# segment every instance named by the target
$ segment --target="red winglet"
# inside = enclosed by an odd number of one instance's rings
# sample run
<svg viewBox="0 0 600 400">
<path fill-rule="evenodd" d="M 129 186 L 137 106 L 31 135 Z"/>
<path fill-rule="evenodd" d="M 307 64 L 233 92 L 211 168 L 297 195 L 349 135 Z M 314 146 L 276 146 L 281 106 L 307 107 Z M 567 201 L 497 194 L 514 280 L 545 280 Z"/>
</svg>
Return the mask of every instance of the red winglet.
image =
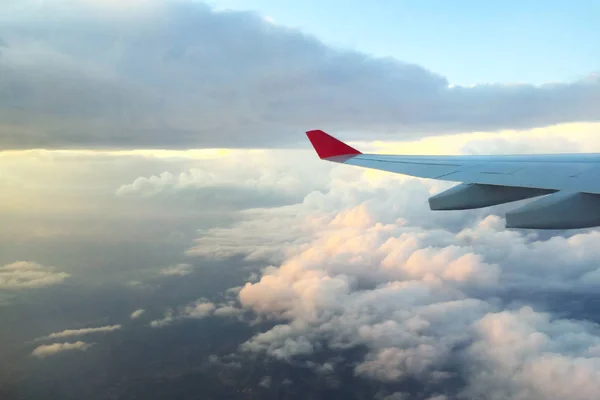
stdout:
<svg viewBox="0 0 600 400">
<path fill-rule="evenodd" d="M 312 130 L 306 132 L 308 138 L 315 149 L 319 157 L 322 159 L 339 156 L 348 156 L 362 154 L 361 152 L 342 142 L 321 130 Z"/>
</svg>

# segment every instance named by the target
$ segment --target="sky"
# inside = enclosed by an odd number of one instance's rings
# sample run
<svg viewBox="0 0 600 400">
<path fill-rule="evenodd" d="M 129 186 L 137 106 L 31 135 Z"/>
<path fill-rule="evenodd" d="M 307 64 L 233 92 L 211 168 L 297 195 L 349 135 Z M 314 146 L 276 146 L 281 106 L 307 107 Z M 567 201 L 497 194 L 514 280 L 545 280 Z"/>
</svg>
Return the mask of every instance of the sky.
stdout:
<svg viewBox="0 0 600 400">
<path fill-rule="evenodd" d="M 505 2 L 438 2 L 434 14 L 431 2 L 213 1 L 210 5 L 193 0 L 84 0 L 18 1 L 0 3 L 0 399 L 240 399 L 513 400 L 596 399 L 600 390 L 600 230 L 537 231 L 505 229 L 505 214 L 528 201 L 459 212 L 431 212 L 426 199 L 453 184 L 327 163 L 317 157 L 303 132 L 320 127 L 365 152 L 416 154 L 600 153 L 600 88 L 594 2 L 563 3 Z"/>
<path fill-rule="evenodd" d="M 573 2 L 564 0 L 504 2 L 484 2 L 473 0 L 453 2 L 438 0 L 412 1 L 384 0 L 373 2 L 358 0 L 304 1 L 248 0 L 216 0 L 209 2 L 219 9 L 254 10 L 260 14 L 272 18 L 275 23 L 300 29 L 332 45 L 358 50 L 379 56 L 392 57 L 422 65 L 435 72 L 444 74 L 451 84 L 468 85 L 487 83 L 542 83 L 577 80 L 591 73 L 600 71 L 600 46 L 595 39 L 600 33 L 595 17 L 600 11 L 600 3 L 595 0 Z"/>
</svg>

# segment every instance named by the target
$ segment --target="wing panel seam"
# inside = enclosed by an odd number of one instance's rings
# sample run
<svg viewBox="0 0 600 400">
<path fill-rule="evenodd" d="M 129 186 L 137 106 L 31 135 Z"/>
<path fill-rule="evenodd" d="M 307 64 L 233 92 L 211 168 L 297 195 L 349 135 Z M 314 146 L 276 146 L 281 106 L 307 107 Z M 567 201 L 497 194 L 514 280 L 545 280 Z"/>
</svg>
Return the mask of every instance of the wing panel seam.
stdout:
<svg viewBox="0 0 600 400">
<path fill-rule="evenodd" d="M 387 163 L 396 164 L 401 164 L 420 165 L 439 166 L 456 167 L 460 167 L 464 165 L 465 164 L 459 164 L 437 163 L 432 163 L 414 162 L 404 161 L 384 160 L 368 158 L 358 156 L 354 158 L 357 159 L 368 161 Z"/>
</svg>

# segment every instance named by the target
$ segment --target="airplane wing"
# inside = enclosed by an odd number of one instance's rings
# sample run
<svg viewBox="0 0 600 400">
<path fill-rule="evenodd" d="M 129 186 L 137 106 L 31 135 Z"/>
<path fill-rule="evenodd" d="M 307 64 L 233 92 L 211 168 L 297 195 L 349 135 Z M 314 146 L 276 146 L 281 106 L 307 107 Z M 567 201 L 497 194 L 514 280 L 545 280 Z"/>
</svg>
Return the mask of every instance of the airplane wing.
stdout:
<svg viewBox="0 0 600 400">
<path fill-rule="evenodd" d="M 461 210 L 485 207 L 536 197 L 540 198 L 506 214 L 506 228 L 539 229 L 573 229 L 600 226 L 600 154 L 556 154 L 477 156 L 473 155 L 455 156 L 399 155 L 364 154 L 321 130 L 312 130 L 305 132 L 318 155 L 323 160 L 424 178 L 456 182 L 460 184 L 429 199 L 430 209 L 435 210 Z"/>
</svg>

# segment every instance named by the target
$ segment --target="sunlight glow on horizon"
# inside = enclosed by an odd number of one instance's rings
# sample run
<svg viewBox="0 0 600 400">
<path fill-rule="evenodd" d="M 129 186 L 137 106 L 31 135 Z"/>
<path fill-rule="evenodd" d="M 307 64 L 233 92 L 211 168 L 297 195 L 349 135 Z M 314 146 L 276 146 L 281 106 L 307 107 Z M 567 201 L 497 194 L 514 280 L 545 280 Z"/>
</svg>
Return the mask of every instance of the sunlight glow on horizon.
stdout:
<svg viewBox="0 0 600 400">
<path fill-rule="evenodd" d="M 544 127 L 522 130 L 504 130 L 496 132 L 489 132 L 483 131 L 431 136 L 415 140 L 388 140 L 356 141 L 344 140 L 344 133 L 331 131 L 327 132 L 363 152 L 387 154 L 424 155 L 456 155 L 465 154 L 465 146 L 475 144 L 489 143 L 512 144 L 511 148 L 518 148 L 520 143 L 529 145 L 532 140 L 541 140 L 538 153 L 550 152 L 555 153 L 564 152 L 560 146 L 549 150 L 543 143 L 559 140 L 575 143 L 581 148 L 574 152 L 600 152 L 600 123 L 593 123 L 567 123 Z M 209 160 L 240 156 L 247 154 L 261 154 L 269 152 L 314 151 L 307 140 L 306 146 L 293 148 L 254 148 L 250 149 L 234 148 L 206 148 L 177 150 L 173 149 L 138 149 L 116 150 L 72 149 L 42 149 L 10 150 L 0 151 L 0 158 L 6 157 L 11 158 L 38 156 L 138 156 L 163 159 L 174 158 L 182 158 L 200 160 Z"/>
</svg>

